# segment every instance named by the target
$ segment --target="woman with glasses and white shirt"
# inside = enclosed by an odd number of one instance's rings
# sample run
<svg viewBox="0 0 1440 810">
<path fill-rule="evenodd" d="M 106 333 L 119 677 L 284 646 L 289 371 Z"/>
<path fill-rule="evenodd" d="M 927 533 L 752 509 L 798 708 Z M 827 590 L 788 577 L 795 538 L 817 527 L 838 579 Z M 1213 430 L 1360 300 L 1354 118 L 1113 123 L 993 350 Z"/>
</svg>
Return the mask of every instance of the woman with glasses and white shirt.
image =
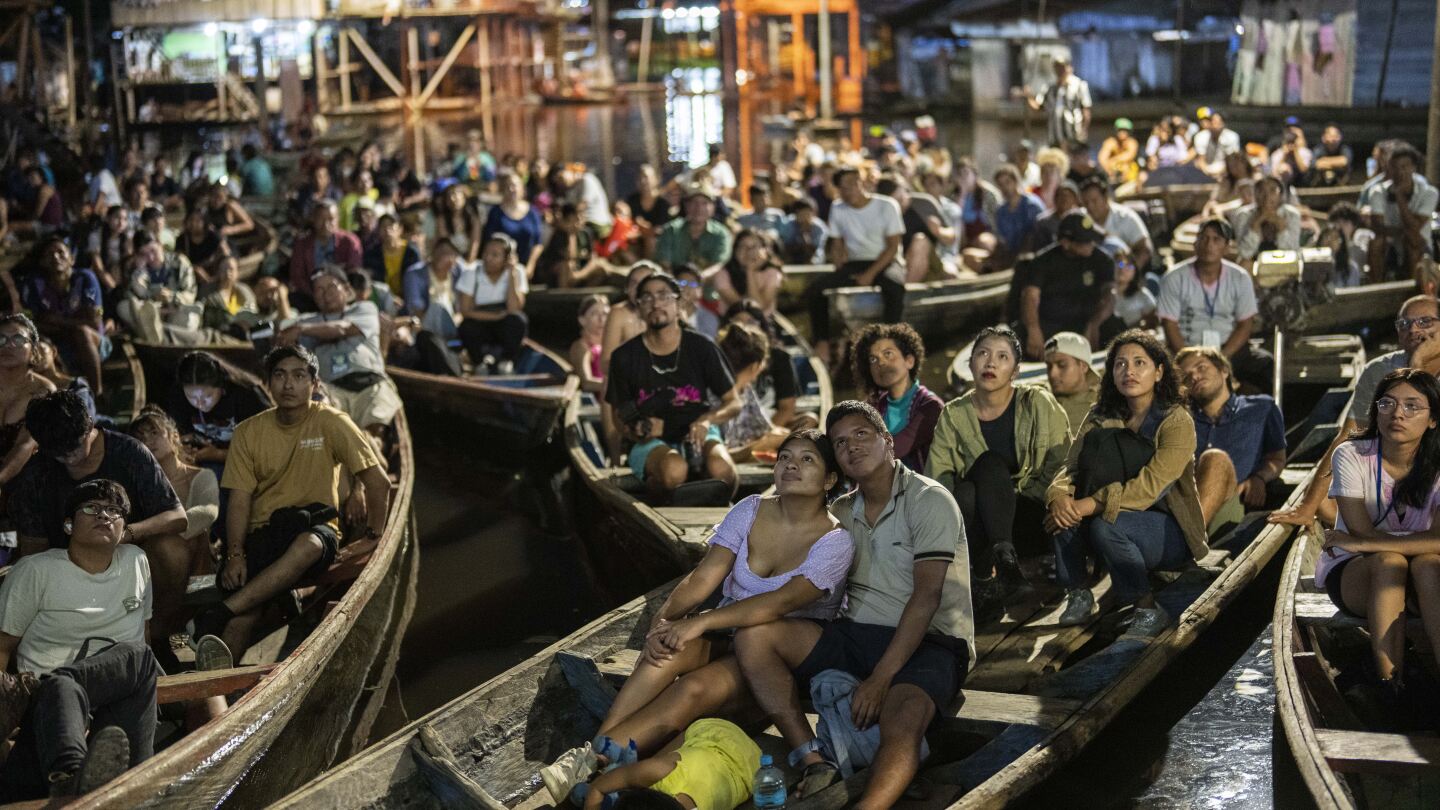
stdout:
<svg viewBox="0 0 1440 810">
<path fill-rule="evenodd" d="M 1440 473 L 1440 431 L 1436 431 L 1440 407 L 1440 385 L 1430 373 L 1415 369 L 1401 369 L 1387 374 L 1376 389 L 1366 430 L 1334 451 L 1330 494 L 1337 502 L 1335 529 L 1327 533 L 1315 573 L 1316 586 L 1323 587 L 1339 608 L 1367 620 L 1370 632 L 1375 677 L 1381 703 L 1396 706 L 1403 679 L 1408 590 L 1413 593 L 1431 645 L 1440 645 L 1440 531 L 1435 519 L 1440 500 L 1435 481 Z"/>
</svg>

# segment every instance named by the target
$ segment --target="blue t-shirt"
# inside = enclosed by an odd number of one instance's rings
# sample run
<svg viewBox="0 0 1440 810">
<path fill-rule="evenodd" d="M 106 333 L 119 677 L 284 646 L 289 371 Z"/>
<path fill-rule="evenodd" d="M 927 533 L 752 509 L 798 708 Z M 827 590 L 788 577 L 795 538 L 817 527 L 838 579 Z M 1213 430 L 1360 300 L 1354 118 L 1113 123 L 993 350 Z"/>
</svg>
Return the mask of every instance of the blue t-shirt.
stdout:
<svg viewBox="0 0 1440 810">
<path fill-rule="evenodd" d="M 84 268 L 76 268 L 71 275 L 69 293 L 63 294 L 51 287 L 43 273 L 33 274 L 25 283 L 22 293 L 22 299 L 26 307 L 37 314 L 56 314 L 66 317 L 79 317 L 87 310 L 102 310 L 102 293 L 99 281 L 91 270 Z M 103 335 L 103 319 L 98 327 Z"/>
<path fill-rule="evenodd" d="M 1222 450 L 1230 457 L 1235 468 L 1237 481 L 1243 481 L 1255 471 L 1264 455 L 1287 448 L 1283 417 L 1272 397 L 1265 395 L 1232 395 L 1224 406 L 1217 420 L 1213 422 L 1198 408 L 1192 408 L 1197 439 L 1196 456 L 1211 448 Z"/>
<path fill-rule="evenodd" d="M 517 220 L 506 215 L 499 204 L 490 208 L 482 230 L 482 244 L 487 241 L 496 233 L 502 233 L 514 239 L 516 244 L 516 257 L 522 263 L 528 262 L 534 248 L 542 243 L 542 222 L 538 211 L 531 205 L 525 216 Z"/>
<path fill-rule="evenodd" d="M 1018 203 L 1013 209 L 1003 203 L 995 211 L 994 231 L 1008 249 L 1018 252 L 1025 244 L 1027 238 L 1044 211 L 1043 203 L 1034 195 L 1029 193 L 1021 193 Z"/>
</svg>

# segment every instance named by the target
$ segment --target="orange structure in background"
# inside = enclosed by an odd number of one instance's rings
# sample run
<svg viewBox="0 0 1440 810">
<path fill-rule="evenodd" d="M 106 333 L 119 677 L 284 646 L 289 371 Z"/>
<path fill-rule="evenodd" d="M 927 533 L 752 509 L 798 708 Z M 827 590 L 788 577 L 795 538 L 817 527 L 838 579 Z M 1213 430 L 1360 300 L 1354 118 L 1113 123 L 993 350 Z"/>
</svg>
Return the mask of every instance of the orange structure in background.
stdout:
<svg viewBox="0 0 1440 810">
<path fill-rule="evenodd" d="M 806 36 L 806 18 L 819 18 L 820 0 L 722 0 L 720 6 L 724 33 L 733 32 L 733 48 L 725 48 L 726 87 L 748 83 L 752 78 L 782 80 L 788 68 L 792 97 L 804 100 L 808 111 L 813 113 L 820 101 L 816 50 Z M 865 70 L 865 55 L 861 44 L 858 0 L 830 0 L 827 5 L 830 16 L 846 15 L 847 38 L 843 55 L 832 54 L 832 74 L 834 78 L 834 110 L 839 113 L 859 113 L 861 105 L 861 84 Z M 790 43 L 767 52 L 766 18 L 790 19 L 793 34 Z"/>
</svg>

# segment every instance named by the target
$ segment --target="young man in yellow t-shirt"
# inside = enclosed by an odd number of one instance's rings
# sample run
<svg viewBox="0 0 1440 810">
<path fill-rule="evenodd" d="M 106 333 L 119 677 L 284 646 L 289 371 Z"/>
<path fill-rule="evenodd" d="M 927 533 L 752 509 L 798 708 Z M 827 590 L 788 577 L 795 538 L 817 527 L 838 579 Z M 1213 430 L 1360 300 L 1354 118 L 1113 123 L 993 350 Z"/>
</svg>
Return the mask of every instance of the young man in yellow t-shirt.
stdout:
<svg viewBox="0 0 1440 810">
<path fill-rule="evenodd" d="M 389 480 L 368 439 L 343 412 L 313 400 L 319 384 L 319 368 L 315 357 L 301 346 L 284 346 L 271 351 L 265 362 L 267 384 L 276 406 L 241 422 L 235 430 L 221 485 L 229 491 L 226 560 L 218 581 L 228 598 L 196 617 L 196 636 L 219 635 L 237 661 L 248 645 L 251 633 L 265 604 L 300 580 L 323 572 L 334 560 L 339 543 L 338 524 L 340 472 L 342 468 L 362 485 L 367 532 L 363 540 L 380 536 L 388 515 Z"/>
</svg>

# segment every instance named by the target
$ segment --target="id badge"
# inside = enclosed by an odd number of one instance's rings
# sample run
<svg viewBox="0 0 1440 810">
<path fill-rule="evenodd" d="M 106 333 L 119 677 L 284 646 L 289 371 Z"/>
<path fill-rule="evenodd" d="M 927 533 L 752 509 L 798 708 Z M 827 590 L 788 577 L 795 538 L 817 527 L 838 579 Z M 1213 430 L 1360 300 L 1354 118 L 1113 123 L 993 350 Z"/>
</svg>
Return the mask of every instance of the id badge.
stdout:
<svg viewBox="0 0 1440 810">
<path fill-rule="evenodd" d="M 349 372 L 351 365 L 348 353 L 331 356 L 330 364 L 330 379 L 339 379 L 345 376 Z"/>
<path fill-rule="evenodd" d="M 1220 348 L 1223 344 L 1223 338 L 1219 331 L 1208 329 L 1203 331 L 1200 345 L 1207 347 Z"/>
</svg>

